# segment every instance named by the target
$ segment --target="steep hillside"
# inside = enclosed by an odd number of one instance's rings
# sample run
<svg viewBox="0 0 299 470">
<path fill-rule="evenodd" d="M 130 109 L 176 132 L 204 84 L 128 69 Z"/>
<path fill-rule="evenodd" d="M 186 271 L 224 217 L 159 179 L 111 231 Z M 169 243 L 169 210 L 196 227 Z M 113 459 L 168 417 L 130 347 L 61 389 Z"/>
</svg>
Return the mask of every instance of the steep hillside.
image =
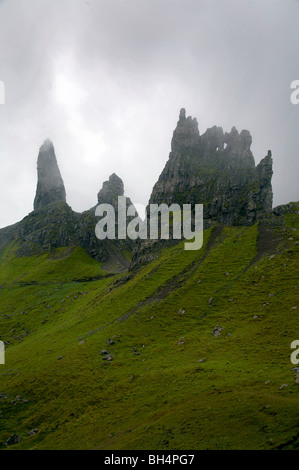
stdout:
<svg viewBox="0 0 299 470">
<path fill-rule="evenodd" d="M 289 449 L 299 447 L 299 386 L 294 365 L 290 362 L 291 342 L 298 339 L 298 254 L 299 203 L 278 210 L 275 220 L 250 226 L 214 226 L 204 231 L 204 245 L 200 251 L 184 251 L 182 243 L 163 249 L 159 257 L 135 271 L 111 275 L 80 247 L 57 248 L 40 255 L 17 257 L 18 241 L 13 242 L 1 250 L 0 283 L 0 334 L 6 348 L 6 363 L 0 367 L 0 440 L 2 449 Z"/>
</svg>

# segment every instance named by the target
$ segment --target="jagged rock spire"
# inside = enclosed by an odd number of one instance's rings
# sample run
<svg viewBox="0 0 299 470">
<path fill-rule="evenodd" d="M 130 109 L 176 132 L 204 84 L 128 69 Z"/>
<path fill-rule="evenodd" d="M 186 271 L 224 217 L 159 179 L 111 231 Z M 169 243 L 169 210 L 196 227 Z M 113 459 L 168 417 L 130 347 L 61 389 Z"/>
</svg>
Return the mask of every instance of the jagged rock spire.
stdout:
<svg viewBox="0 0 299 470">
<path fill-rule="evenodd" d="M 124 186 L 123 182 L 120 177 L 118 177 L 114 172 L 109 178 L 109 180 L 104 182 L 101 189 L 97 195 L 99 204 L 105 203 L 110 204 L 117 207 L 118 201 L 118 196 L 124 196 Z"/>
<path fill-rule="evenodd" d="M 63 201 L 64 203 L 66 200 L 66 194 L 64 185 L 57 162 L 53 144 L 48 138 L 40 148 L 37 163 L 38 180 L 36 194 L 34 202 L 34 210 L 45 207 L 50 204 Z"/>
<path fill-rule="evenodd" d="M 191 117 L 186 117 L 186 110 L 182 108 L 179 115 L 179 119 L 173 134 L 169 158 L 158 180 L 154 186 L 149 203 L 154 204 L 165 203 L 169 205 L 173 203 L 184 204 L 195 204 L 202 203 L 204 207 L 204 217 L 207 226 L 215 221 L 231 225 L 248 225 L 262 219 L 265 213 L 270 212 L 272 208 L 272 160 L 271 151 L 256 167 L 251 148 L 252 138 L 250 132 L 244 128 L 240 133 L 234 126 L 229 133 L 224 133 L 222 128 L 215 126 L 206 130 L 203 134 L 199 135 L 197 120 Z"/>
<path fill-rule="evenodd" d="M 121 178 L 114 173 L 108 178 L 108 180 L 103 183 L 102 187 L 97 196 L 98 200 L 98 204 L 110 204 L 114 207 L 116 214 L 118 211 L 118 196 L 124 196 L 124 184 Z M 127 207 L 133 204 L 130 198 L 126 196 L 126 207 Z"/>
<path fill-rule="evenodd" d="M 171 145 L 172 154 L 174 155 L 179 152 L 188 149 L 192 148 L 198 145 L 199 141 L 199 135 L 198 124 L 197 119 L 190 116 L 186 117 L 186 111 L 184 107 L 180 111 L 179 118 L 176 129 L 174 130 Z"/>
</svg>

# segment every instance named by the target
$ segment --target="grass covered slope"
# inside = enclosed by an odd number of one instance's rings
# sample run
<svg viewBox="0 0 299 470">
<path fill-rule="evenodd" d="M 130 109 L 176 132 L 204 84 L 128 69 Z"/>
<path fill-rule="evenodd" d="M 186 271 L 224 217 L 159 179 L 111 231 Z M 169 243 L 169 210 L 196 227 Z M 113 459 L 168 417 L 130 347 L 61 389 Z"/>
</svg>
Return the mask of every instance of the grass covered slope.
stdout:
<svg viewBox="0 0 299 470">
<path fill-rule="evenodd" d="M 13 245 L 1 254 L 0 278 L 1 292 L 0 339 L 6 342 L 6 365 L 0 365 L 0 440 L 2 449 L 173 449 L 286 449 L 299 447 L 299 388 L 290 358 L 292 341 L 298 339 L 298 206 L 295 211 L 284 215 L 286 226 L 272 229 L 256 225 L 249 227 L 215 227 L 204 232 L 204 245 L 200 251 L 184 251 L 182 243 L 164 250 L 159 258 L 134 273 L 109 275 L 80 248 L 58 249 L 42 256 L 15 258 Z M 13 434 L 18 436 L 14 445 L 7 446 L 6 442 Z"/>
</svg>

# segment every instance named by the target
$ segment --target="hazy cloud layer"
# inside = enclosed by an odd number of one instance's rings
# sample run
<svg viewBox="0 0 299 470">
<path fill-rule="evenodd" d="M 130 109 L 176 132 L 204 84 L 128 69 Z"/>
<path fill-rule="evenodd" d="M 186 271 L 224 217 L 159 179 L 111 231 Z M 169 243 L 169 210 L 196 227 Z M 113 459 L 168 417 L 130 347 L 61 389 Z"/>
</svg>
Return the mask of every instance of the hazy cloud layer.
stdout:
<svg viewBox="0 0 299 470">
<path fill-rule="evenodd" d="M 257 163 L 271 148 L 274 160 L 274 205 L 299 199 L 297 177 L 299 168 L 297 144 L 298 140 L 299 106 L 290 103 L 290 83 L 299 77 L 298 61 L 299 31 L 298 26 L 299 2 L 292 0 L 97 0 L 1 0 L 0 5 L 0 79 L 5 83 L 6 103 L 0 106 L 0 174 L 1 208 L 0 227 L 16 222 L 32 211 L 36 185 L 36 162 L 39 148 L 47 137 L 52 140 L 67 192 L 67 200 L 74 210 L 82 211 L 95 205 L 97 192 L 111 173 L 116 172 L 124 181 L 126 194 L 136 203 L 147 203 L 151 190 L 168 158 L 172 133 L 176 125 L 180 108 L 185 106 L 187 114 L 198 118 L 200 133 L 217 124 L 228 132 L 234 124 L 240 132 L 244 127 L 251 132 L 253 139 L 252 149 Z"/>
</svg>

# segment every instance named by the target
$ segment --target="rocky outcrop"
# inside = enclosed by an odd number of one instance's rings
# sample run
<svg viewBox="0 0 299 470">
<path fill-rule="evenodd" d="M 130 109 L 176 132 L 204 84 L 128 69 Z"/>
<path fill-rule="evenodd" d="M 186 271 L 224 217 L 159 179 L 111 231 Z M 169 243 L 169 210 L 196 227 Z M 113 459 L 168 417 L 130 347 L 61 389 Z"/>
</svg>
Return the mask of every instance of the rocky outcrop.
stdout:
<svg viewBox="0 0 299 470">
<path fill-rule="evenodd" d="M 203 204 L 204 228 L 217 224 L 230 225 L 250 225 L 264 218 L 271 213 L 272 205 L 272 160 L 271 151 L 256 167 L 251 148 L 252 138 L 248 130 L 243 130 L 239 133 L 234 126 L 230 132 L 224 132 L 221 127 L 214 126 L 206 130 L 204 134 L 200 135 L 197 120 L 187 115 L 184 107 L 180 112 L 176 128 L 173 133 L 169 158 L 157 182 L 154 187 L 148 204 L 179 204 L 182 208 L 182 204 Z M 138 241 L 133 251 L 131 269 L 148 262 L 157 256 L 163 245 L 175 242 L 174 240 L 166 241 L 148 241 Z"/>
<path fill-rule="evenodd" d="M 124 196 L 124 184 L 121 178 L 117 174 L 113 173 L 108 180 L 103 183 L 102 187 L 97 196 L 98 204 L 109 204 L 113 206 L 117 215 L 118 212 L 118 196 Z M 130 198 L 126 196 L 126 208 L 133 204 Z M 94 211 L 96 206 L 90 210 Z"/>
<path fill-rule="evenodd" d="M 252 138 L 248 130 L 243 130 L 239 133 L 234 126 L 230 132 L 224 132 L 221 127 L 213 126 L 200 136 L 197 119 L 186 116 L 186 109 L 181 109 L 176 128 L 173 133 L 169 158 L 152 192 L 149 203 L 162 204 L 204 204 L 204 228 L 218 223 L 226 225 L 249 225 L 261 220 L 270 220 L 272 225 L 277 225 L 286 209 L 281 206 L 272 212 L 272 158 L 270 150 L 257 166 L 251 151 Z M 131 253 L 133 258 L 132 268 L 150 261 L 156 257 L 163 246 L 176 242 L 176 240 L 139 240 L 133 241 L 129 239 L 100 240 L 96 237 L 95 228 L 99 218 L 95 214 L 96 206 L 82 213 L 76 213 L 66 204 L 65 189 L 57 163 L 53 144 L 47 139 L 40 149 L 38 157 L 38 182 L 33 211 L 19 223 L 0 230 L 0 251 L 14 241 L 16 253 L 21 256 L 47 252 L 54 248 L 70 246 L 81 246 L 94 258 L 103 263 L 103 268 L 110 272 L 123 271 L 129 267 Z M 118 206 L 118 196 L 124 196 L 124 183 L 114 172 L 103 185 L 97 196 L 98 204 L 111 204 L 117 212 Z M 133 203 L 126 197 L 126 208 Z M 118 217 L 116 217 L 116 235 L 118 232 Z"/>
<path fill-rule="evenodd" d="M 42 208 L 54 203 L 61 202 L 66 202 L 66 194 L 64 185 L 57 162 L 53 144 L 48 138 L 40 148 L 38 157 L 37 166 L 38 179 L 35 199 L 34 202 L 34 210 Z"/>
<path fill-rule="evenodd" d="M 243 130 L 239 133 L 234 126 L 229 133 L 224 133 L 222 128 L 215 126 L 207 130 L 203 135 L 199 134 L 197 120 L 186 116 L 186 111 L 182 109 L 179 116 L 179 120 L 173 134 L 169 158 L 152 192 L 149 203 L 166 204 L 176 203 L 181 204 L 204 204 L 204 214 L 205 226 L 215 222 L 233 225 L 245 225 L 252 224 L 261 218 L 265 212 L 271 211 L 272 207 L 272 161 L 271 152 L 256 166 L 251 150 L 252 138 L 248 130 Z"/>
<path fill-rule="evenodd" d="M 109 272 L 121 272 L 128 269 L 130 262 L 130 254 L 133 243 L 130 239 L 120 240 L 100 240 L 96 237 L 95 230 L 98 219 L 95 214 L 95 207 L 81 213 L 74 212 L 65 200 L 65 189 L 57 163 L 53 143 L 47 139 L 40 149 L 38 157 L 38 181 L 36 194 L 34 202 L 34 210 L 18 223 L 0 230 L 0 250 L 4 249 L 9 244 L 15 242 L 15 253 L 19 256 L 28 256 L 41 253 L 49 252 L 54 248 L 80 246 L 97 261 L 103 263 L 102 267 Z M 124 186 L 122 181 L 117 175 L 113 173 L 98 194 L 98 203 L 106 203 L 111 204 L 117 209 L 118 196 L 124 196 Z M 127 197 L 127 205 L 132 203 Z"/>
<path fill-rule="evenodd" d="M 114 172 L 109 178 L 109 180 L 104 182 L 101 189 L 97 195 L 98 199 L 98 204 L 106 203 L 111 205 L 116 208 L 118 203 L 118 196 L 124 196 L 124 185 L 122 180 Z"/>
<path fill-rule="evenodd" d="M 299 214 L 299 203 L 297 202 L 290 202 L 290 203 L 282 205 L 277 206 L 273 209 L 272 213 L 273 211 L 274 216 L 278 217 L 283 216 L 286 214 L 292 214 L 290 213 Z"/>
</svg>

